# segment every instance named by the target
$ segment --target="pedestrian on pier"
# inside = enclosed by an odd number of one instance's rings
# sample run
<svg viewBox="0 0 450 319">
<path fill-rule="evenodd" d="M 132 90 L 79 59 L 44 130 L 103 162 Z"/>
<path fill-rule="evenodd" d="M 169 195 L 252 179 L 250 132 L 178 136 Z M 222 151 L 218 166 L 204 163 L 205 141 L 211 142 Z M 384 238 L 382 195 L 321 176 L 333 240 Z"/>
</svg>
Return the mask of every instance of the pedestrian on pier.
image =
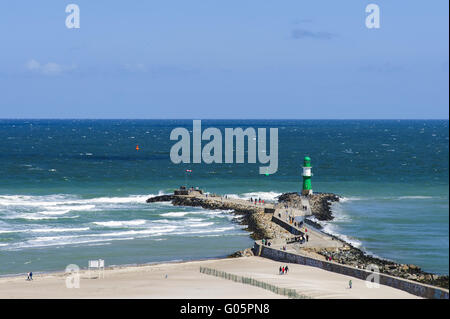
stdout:
<svg viewBox="0 0 450 319">
<path fill-rule="evenodd" d="M 286 264 L 285 269 L 286 275 L 288 273 L 288 269 L 289 270 L 287 265 Z"/>
<path fill-rule="evenodd" d="M 349 280 L 349 289 L 353 288 L 352 287 L 352 280 Z"/>
</svg>

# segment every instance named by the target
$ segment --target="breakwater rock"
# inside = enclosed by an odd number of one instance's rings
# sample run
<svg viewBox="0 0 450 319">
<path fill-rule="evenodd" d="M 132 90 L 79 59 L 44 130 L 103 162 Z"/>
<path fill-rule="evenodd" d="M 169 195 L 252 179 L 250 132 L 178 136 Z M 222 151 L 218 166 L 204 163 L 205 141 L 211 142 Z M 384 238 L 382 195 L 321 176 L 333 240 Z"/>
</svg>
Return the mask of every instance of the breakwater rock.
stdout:
<svg viewBox="0 0 450 319">
<path fill-rule="evenodd" d="M 419 266 L 411 264 L 400 264 L 392 261 L 374 257 L 331 234 L 326 234 L 335 239 L 346 243 L 348 249 L 321 249 L 315 252 L 327 259 L 330 259 L 338 263 L 366 269 L 370 265 L 376 265 L 381 273 L 385 273 L 393 276 L 407 279 L 417 281 L 421 283 L 437 286 L 442 288 L 449 289 L 449 276 L 442 276 L 422 271 Z M 341 199 L 338 195 L 330 193 L 317 193 L 309 196 L 312 214 L 320 221 L 327 221 L 333 219 L 331 206 L 333 202 L 337 202 Z M 291 204 L 300 204 L 300 196 L 296 193 L 285 193 L 278 197 L 279 201 Z M 306 219 L 305 223 L 310 224 L 317 229 L 323 228 L 319 223 Z"/>
<path fill-rule="evenodd" d="M 246 248 L 248 249 L 243 249 L 245 250 L 238 251 L 228 256 L 230 258 L 247 257 L 254 256 L 254 254 L 252 248 Z"/>
<path fill-rule="evenodd" d="M 147 199 L 146 201 L 147 203 L 160 202 L 168 202 L 173 200 L 176 196 L 177 195 L 157 195 L 159 196 L 152 197 Z"/>
<path fill-rule="evenodd" d="M 331 207 L 333 202 L 338 202 L 340 198 L 338 195 L 331 193 L 316 193 L 308 196 L 311 208 L 311 212 L 317 219 L 321 221 L 325 221 L 332 220 L 333 218 Z M 283 202 L 291 204 L 296 204 L 301 205 L 301 198 L 299 194 L 294 192 L 292 193 L 284 193 L 278 197 L 279 202 Z"/>
<path fill-rule="evenodd" d="M 331 260 L 338 263 L 352 266 L 357 268 L 368 269 L 372 267 L 371 265 L 376 265 L 380 273 L 384 273 L 393 276 L 415 281 L 426 284 L 437 286 L 442 288 L 449 289 L 449 276 L 442 276 L 425 272 L 418 266 L 413 264 L 400 264 L 392 261 L 371 256 L 359 249 L 348 244 L 349 249 L 321 249 L 316 252 L 327 260 L 331 257 Z"/>
</svg>

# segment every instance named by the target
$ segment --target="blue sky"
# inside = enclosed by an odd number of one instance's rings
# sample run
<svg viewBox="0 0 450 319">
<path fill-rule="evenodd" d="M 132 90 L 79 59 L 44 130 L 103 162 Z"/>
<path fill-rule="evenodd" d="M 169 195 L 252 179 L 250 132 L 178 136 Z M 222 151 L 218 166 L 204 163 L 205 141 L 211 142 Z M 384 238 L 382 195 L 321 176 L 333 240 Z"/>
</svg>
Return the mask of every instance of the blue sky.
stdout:
<svg viewBox="0 0 450 319">
<path fill-rule="evenodd" d="M 130 1 L 41 0 L 37 1 L 0 1 L 0 118 L 214 118 L 239 119 L 243 118 L 352 119 L 430 119 L 435 118 L 448 119 L 449 85 L 448 1 L 377 0 L 257 1 L 252 0 Z M 381 11 L 381 29 L 367 29 L 365 25 L 365 6 L 370 3 L 379 4 Z M 80 6 L 80 29 L 67 29 L 65 8 L 70 2 Z"/>
</svg>

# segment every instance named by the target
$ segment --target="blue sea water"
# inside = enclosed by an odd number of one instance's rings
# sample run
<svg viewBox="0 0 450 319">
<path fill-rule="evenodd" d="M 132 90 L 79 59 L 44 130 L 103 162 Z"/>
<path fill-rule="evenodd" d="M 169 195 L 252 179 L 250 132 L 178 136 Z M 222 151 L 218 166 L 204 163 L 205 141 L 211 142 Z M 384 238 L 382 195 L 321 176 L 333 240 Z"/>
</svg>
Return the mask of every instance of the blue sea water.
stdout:
<svg viewBox="0 0 450 319">
<path fill-rule="evenodd" d="M 340 236 L 372 254 L 400 262 L 417 264 L 427 271 L 443 274 L 449 273 L 449 190 L 448 185 L 449 129 L 447 120 L 376 120 L 241 120 L 203 120 L 203 128 L 216 127 L 222 130 L 227 127 L 276 127 L 279 131 L 279 168 L 276 174 L 268 176 L 258 174 L 260 164 L 173 164 L 168 154 L 174 142 L 169 139 L 171 129 L 184 126 L 192 131 L 192 121 L 184 120 L 0 120 L 0 274 L 61 270 L 71 263 L 86 268 L 88 260 L 102 258 L 109 265 L 221 257 L 252 245 L 249 234 L 229 212 L 205 210 L 191 207 L 173 207 L 167 203 L 146 204 L 145 200 L 151 196 L 170 192 L 181 185 L 198 186 L 212 193 L 225 194 L 247 198 L 251 196 L 272 199 L 282 192 L 300 191 L 302 158 L 307 154 L 313 159 L 313 191 L 337 193 L 344 199 L 333 206 L 335 220 L 323 223 L 325 230 Z M 193 169 L 187 177 L 185 169 Z"/>
</svg>

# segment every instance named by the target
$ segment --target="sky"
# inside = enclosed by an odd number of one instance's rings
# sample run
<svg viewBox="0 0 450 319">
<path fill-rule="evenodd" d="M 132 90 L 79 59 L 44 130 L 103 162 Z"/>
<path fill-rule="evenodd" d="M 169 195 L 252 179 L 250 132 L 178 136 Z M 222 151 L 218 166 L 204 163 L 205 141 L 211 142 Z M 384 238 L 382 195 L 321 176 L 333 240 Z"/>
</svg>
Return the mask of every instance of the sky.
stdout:
<svg viewBox="0 0 450 319">
<path fill-rule="evenodd" d="M 256 1 L 252 0 L 136 0 L 132 1 L 110 0 L 47 0 L 33 1 L 0 1 L 0 118 L 87 118 L 170 119 L 174 118 L 223 119 L 449 119 L 449 90 L 449 4 L 447 0 L 424 1 L 408 0 L 315 0 Z M 80 29 L 68 29 L 65 24 L 67 14 L 64 9 L 72 2 L 80 7 Z M 367 29 L 365 8 L 371 2 L 380 7 L 380 29 Z"/>
</svg>

